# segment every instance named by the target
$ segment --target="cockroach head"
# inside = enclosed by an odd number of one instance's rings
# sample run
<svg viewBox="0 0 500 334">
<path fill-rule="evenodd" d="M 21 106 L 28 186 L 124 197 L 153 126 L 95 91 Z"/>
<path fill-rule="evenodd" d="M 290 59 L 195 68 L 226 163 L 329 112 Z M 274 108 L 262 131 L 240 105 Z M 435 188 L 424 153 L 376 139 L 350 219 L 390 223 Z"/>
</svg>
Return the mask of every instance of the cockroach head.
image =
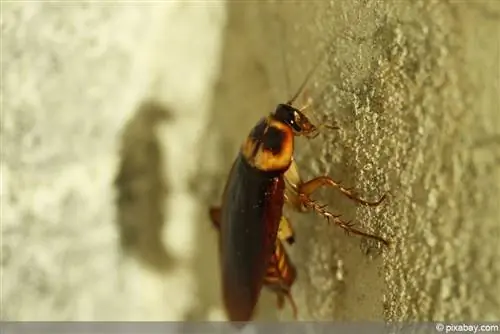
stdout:
<svg viewBox="0 0 500 334">
<path fill-rule="evenodd" d="M 316 131 L 316 127 L 310 122 L 306 115 L 305 115 L 298 109 L 289 104 L 279 104 L 276 109 L 272 115 L 274 119 L 287 125 L 292 129 L 293 133 L 297 136 L 303 135 L 307 135 L 315 131 Z"/>
</svg>

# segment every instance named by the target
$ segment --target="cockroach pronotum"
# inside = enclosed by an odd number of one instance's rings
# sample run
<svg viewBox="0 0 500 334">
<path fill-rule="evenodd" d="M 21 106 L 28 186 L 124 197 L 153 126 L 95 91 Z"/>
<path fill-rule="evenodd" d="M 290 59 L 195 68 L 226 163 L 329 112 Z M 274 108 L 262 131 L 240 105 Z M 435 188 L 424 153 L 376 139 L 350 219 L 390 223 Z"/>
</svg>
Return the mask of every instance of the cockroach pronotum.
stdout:
<svg viewBox="0 0 500 334">
<path fill-rule="evenodd" d="M 221 208 L 211 208 L 212 221 L 216 217 L 219 224 L 219 246 L 223 301 L 229 320 L 245 322 L 252 318 L 262 288 L 264 284 L 277 293 L 279 306 L 283 304 L 284 296 L 290 296 L 289 291 L 295 277 L 295 270 L 288 259 L 278 235 L 280 223 L 284 218 L 283 207 L 286 202 L 299 211 L 314 211 L 324 217 L 330 222 L 334 222 L 348 232 L 377 240 L 387 245 L 387 241 L 378 236 L 366 233 L 354 228 L 352 223 L 343 221 L 340 217 L 329 212 L 325 207 L 310 197 L 321 186 L 335 187 L 348 197 L 358 203 L 367 206 L 377 206 L 384 200 L 385 194 L 379 200 L 372 202 L 361 199 L 328 176 L 320 176 L 303 183 L 293 158 L 295 136 L 316 137 L 322 127 L 335 128 L 325 123 L 315 126 L 309 120 L 303 112 L 311 105 L 310 101 L 300 108 L 296 108 L 292 104 L 301 93 L 313 71 L 311 71 L 295 94 L 288 102 L 278 105 L 275 111 L 260 120 L 250 132 L 232 166 L 223 194 Z M 290 281 L 278 268 L 280 263 L 285 263 L 286 267 L 293 268 L 293 274 Z"/>
</svg>

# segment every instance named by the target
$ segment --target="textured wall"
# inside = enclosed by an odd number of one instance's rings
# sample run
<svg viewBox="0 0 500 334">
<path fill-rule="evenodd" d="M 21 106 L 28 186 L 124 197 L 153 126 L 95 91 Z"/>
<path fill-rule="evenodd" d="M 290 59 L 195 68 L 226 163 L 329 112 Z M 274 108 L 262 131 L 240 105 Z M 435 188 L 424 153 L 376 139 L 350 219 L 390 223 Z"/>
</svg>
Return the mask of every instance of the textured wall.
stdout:
<svg viewBox="0 0 500 334">
<path fill-rule="evenodd" d="M 358 207 L 330 188 L 317 194 L 335 212 L 357 221 L 366 230 L 383 235 L 392 241 L 392 248 L 382 251 L 370 242 L 345 235 L 342 231 L 312 214 L 291 216 L 298 235 L 291 254 L 299 269 L 299 279 L 294 289 L 301 319 L 474 320 L 500 320 L 500 267 L 498 242 L 500 234 L 500 114 L 498 97 L 500 69 L 500 5 L 496 2 L 453 3 L 441 1 L 317 1 L 310 2 L 232 2 L 223 57 L 223 69 L 214 104 L 212 123 L 207 132 L 217 146 L 204 152 L 200 160 L 219 159 L 221 166 L 207 168 L 200 174 L 206 202 L 214 203 L 214 194 L 220 195 L 224 179 L 241 141 L 258 118 L 273 110 L 275 105 L 289 97 L 319 57 L 329 54 L 311 82 L 310 91 L 315 100 L 317 117 L 333 118 L 342 129 L 326 133 L 312 141 L 298 140 L 296 157 L 306 179 L 325 172 L 359 190 L 365 197 L 374 198 L 384 190 L 392 193 L 386 204 L 376 209 Z M 266 300 L 261 307 L 261 317 L 271 317 L 274 300 Z M 208 173 L 216 182 L 206 187 Z M 289 310 L 282 318 L 290 319 Z M 213 249 L 210 240 L 205 247 Z"/>
</svg>

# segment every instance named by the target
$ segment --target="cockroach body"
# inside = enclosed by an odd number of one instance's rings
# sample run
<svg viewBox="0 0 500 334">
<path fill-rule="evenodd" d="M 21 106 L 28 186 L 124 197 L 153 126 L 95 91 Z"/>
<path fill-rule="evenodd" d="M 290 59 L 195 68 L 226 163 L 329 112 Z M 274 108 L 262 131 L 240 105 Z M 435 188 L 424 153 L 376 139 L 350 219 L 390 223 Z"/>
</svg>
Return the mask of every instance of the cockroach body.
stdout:
<svg viewBox="0 0 500 334">
<path fill-rule="evenodd" d="M 274 252 L 269 260 L 269 264 L 264 277 L 263 286 L 274 292 L 277 297 L 277 305 L 279 309 L 283 309 L 285 298 L 288 299 L 291 305 L 294 317 L 297 318 L 297 308 L 294 300 L 291 294 L 291 288 L 296 279 L 297 272 L 286 251 L 283 242 L 286 242 L 290 244 L 294 244 L 294 238 L 291 226 L 286 218 L 282 217 L 279 224 L 278 236 L 275 241 L 275 245 Z M 217 231 L 220 231 L 220 208 L 211 208 L 210 213 L 212 222 Z"/>
<path fill-rule="evenodd" d="M 288 299 L 292 308 L 294 318 L 297 319 L 297 308 L 294 300 L 291 294 L 291 289 L 297 277 L 297 271 L 286 252 L 282 240 L 276 239 L 274 254 L 272 254 L 264 279 L 264 286 L 273 291 L 277 296 L 277 305 L 279 309 L 283 308 L 285 298 Z"/>
<path fill-rule="evenodd" d="M 280 223 L 283 219 L 283 208 L 285 201 L 300 211 L 312 210 L 337 224 L 349 232 L 372 238 L 387 243 L 384 239 L 355 229 L 349 222 L 345 222 L 328 211 L 326 207 L 311 199 L 310 195 L 318 188 L 326 185 L 338 188 L 342 193 L 359 203 L 370 206 L 380 205 L 385 195 L 376 202 L 368 202 L 357 197 L 349 190 L 344 188 L 327 176 L 318 177 L 303 183 L 293 160 L 294 136 L 316 137 L 321 127 L 334 128 L 323 123 L 318 126 L 313 125 L 302 111 L 310 106 L 310 102 L 299 109 L 292 106 L 293 102 L 301 92 L 308 78 L 306 78 L 294 97 L 286 103 L 278 105 L 274 112 L 261 119 L 250 132 L 232 166 L 224 191 L 220 209 L 211 208 L 212 221 L 216 215 L 219 222 L 219 245 L 223 301 L 229 320 L 245 322 L 251 319 L 263 285 L 278 293 L 278 305 L 283 304 L 284 296 L 290 296 L 290 289 L 295 279 L 295 269 L 289 260 L 278 234 Z M 283 268 L 290 268 L 289 272 Z"/>
</svg>

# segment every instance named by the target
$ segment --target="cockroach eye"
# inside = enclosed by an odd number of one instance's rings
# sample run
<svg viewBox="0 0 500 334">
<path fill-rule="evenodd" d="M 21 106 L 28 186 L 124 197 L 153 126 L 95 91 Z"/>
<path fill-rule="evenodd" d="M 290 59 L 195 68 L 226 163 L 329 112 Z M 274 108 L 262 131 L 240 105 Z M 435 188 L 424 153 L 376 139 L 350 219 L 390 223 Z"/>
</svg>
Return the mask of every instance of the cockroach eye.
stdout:
<svg viewBox="0 0 500 334">
<path fill-rule="evenodd" d="M 275 112 L 274 113 L 275 118 L 280 121 L 292 127 L 295 131 L 300 132 L 303 130 L 297 122 L 298 120 L 297 116 L 298 114 L 297 112 L 292 106 L 284 104 L 279 104 Z"/>
<path fill-rule="evenodd" d="M 301 127 L 293 120 L 292 121 L 291 119 L 290 124 L 295 131 L 300 132 L 302 131 Z"/>
</svg>

